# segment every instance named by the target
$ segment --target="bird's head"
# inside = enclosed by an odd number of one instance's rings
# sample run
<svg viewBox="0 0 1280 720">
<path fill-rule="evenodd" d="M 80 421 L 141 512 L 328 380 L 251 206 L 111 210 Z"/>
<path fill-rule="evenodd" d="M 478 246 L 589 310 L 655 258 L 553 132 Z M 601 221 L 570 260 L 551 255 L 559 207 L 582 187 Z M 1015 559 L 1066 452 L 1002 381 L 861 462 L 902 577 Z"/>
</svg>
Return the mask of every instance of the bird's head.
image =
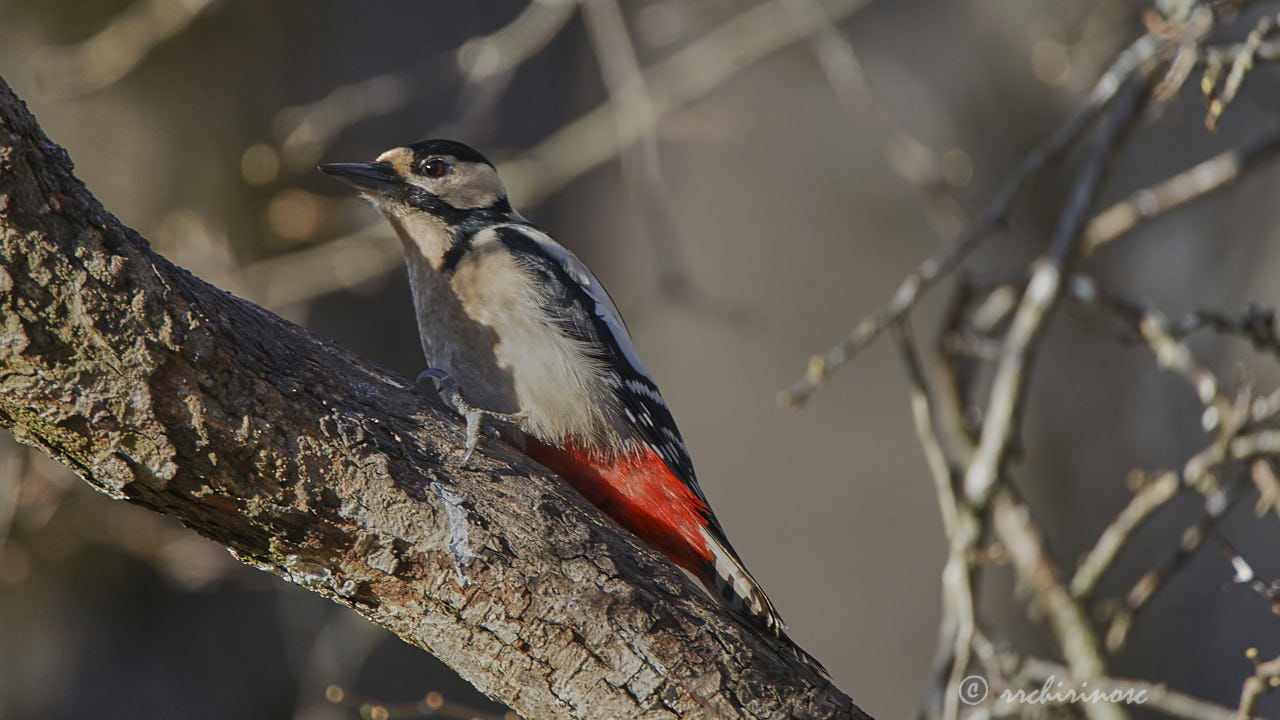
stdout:
<svg viewBox="0 0 1280 720">
<path fill-rule="evenodd" d="M 512 213 L 505 188 L 494 166 L 481 154 L 465 144 L 449 140 L 433 139 L 387 150 L 372 163 L 337 163 L 320 165 L 319 169 L 354 186 L 388 216 L 402 216 L 422 211 L 440 220 L 447 226 L 456 226 L 475 216 L 500 216 Z"/>
</svg>

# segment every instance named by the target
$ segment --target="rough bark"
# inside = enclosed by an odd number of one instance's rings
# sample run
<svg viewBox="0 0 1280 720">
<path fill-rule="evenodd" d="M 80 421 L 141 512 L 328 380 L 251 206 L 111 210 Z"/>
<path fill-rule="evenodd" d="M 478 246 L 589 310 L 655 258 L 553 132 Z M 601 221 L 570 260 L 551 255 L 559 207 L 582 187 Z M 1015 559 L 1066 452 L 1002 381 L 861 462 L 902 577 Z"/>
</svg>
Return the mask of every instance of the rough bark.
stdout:
<svg viewBox="0 0 1280 720">
<path fill-rule="evenodd" d="M 586 504 L 560 480 L 507 446 L 485 441 L 466 469 L 459 466 L 461 435 L 453 417 L 412 384 L 246 301 L 210 286 L 152 252 L 146 242 L 104 210 L 76 178 L 68 154 L 47 139 L 23 104 L 0 78 L 0 424 L 20 439 L 47 452 L 106 494 L 171 515 L 251 564 L 340 602 L 446 661 L 482 691 L 528 718 L 866 718 L 845 694 L 773 641 L 746 628 L 713 604 L 681 573 Z"/>
</svg>

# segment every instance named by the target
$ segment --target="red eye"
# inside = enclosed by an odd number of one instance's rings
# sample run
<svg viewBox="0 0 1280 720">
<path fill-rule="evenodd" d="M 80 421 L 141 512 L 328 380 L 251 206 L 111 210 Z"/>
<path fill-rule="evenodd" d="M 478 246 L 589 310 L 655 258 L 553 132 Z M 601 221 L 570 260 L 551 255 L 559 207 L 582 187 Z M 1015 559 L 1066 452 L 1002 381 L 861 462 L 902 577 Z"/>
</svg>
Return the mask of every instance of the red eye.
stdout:
<svg viewBox="0 0 1280 720">
<path fill-rule="evenodd" d="M 437 178 L 444 176 L 449 171 L 449 164 L 442 159 L 436 158 L 425 162 L 422 166 L 422 173 L 428 177 Z"/>
</svg>

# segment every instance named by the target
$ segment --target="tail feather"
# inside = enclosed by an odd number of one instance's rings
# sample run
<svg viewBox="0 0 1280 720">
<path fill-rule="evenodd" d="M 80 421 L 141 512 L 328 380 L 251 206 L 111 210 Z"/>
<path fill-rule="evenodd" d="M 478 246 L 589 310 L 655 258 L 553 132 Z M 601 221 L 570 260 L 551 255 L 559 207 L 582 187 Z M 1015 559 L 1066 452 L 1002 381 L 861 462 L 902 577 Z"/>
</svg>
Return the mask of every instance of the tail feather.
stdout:
<svg viewBox="0 0 1280 720">
<path fill-rule="evenodd" d="M 745 615 L 775 634 L 785 629 L 786 625 L 760 586 L 729 545 L 708 528 L 703 533 L 710 553 L 711 584 L 716 593 L 728 608 L 739 614 Z"/>
<path fill-rule="evenodd" d="M 798 660 L 816 668 L 824 675 L 830 675 L 825 667 L 815 658 L 798 646 L 786 633 L 786 625 L 760 585 L 746 568 L 718 528 L 713 525 L 703 529 L 703 535 L 712 557 L 708 561 L 709 579 L 708 586 L 730 610 L 781 640 Z"/>
</svg>

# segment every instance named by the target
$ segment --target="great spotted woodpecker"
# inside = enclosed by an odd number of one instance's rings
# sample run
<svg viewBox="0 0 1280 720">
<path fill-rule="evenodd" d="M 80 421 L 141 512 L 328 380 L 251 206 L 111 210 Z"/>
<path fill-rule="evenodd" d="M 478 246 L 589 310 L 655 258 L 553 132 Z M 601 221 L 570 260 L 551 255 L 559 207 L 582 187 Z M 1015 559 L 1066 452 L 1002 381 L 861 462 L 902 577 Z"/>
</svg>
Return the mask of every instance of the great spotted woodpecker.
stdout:
<svg viewBox="0 0 1280 720">
<path fill-rule="evenodd" d="M 527 454 L 568 480 L 590 502 L 694 576 L 732 610 L 771 633 L 785 639 L 781 617 L 729 543 L 698 484 L 690 457 L 669 409 L 640 360 L 614 303 L 596 278 L 576 256 L 513 210 L 495 167 L 473 148 L 450 140 L 429 140 L 383 152 L 374 163 L 323 164 L 320 169 L 355 186 L 390 222 L 404 245 L 423 350 L 434 376 L 447 379 L 454 404 L 469 418 L 468 457 L 476 441 L 476 421 L 481 413 L 519 420 Z"/>
</svg>

